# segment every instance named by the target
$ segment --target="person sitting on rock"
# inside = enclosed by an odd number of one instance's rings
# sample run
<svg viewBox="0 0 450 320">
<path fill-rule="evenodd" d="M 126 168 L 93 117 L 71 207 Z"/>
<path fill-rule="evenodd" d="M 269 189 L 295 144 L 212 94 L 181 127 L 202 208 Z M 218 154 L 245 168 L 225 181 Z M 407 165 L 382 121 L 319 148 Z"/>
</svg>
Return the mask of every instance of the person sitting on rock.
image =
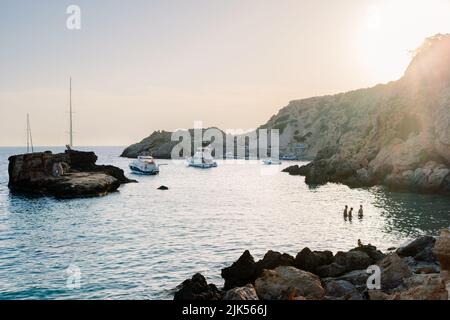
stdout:
<svg viewBox="0 0 450 320">
<path fill-rule="evenodd" d="M 361 204 L 358 212 L 358 216 L 359 218 L 363 218 L 363 207 Z"/>
<path fill-rule="evenodd" d="M 343 215 L 345 219 L 348 215 L 348 207 L 346 204 L 345 207 L 343 214 Z"/>
</svg>

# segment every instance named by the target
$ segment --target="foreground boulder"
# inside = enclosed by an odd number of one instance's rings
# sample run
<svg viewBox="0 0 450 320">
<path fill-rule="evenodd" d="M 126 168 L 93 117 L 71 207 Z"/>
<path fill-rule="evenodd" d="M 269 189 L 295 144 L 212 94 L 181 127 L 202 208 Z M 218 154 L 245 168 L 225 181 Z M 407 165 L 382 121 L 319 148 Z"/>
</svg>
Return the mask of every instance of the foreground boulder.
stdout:
<svg viewBox="0 0 450 320">
<path fill-rule="evenodd" d="M 387 256 L 379 263 L 381 270 L 381 286 L 383 291 L 388 291 L 402 285 L 405 280 L 411 276 L 412 276 L 412 272 L 407 263 L 400 258 L 396 253 L 392 253 Z"/>
<path fill-rule="evenodd" d="M 312 252 L 309 248 L 305 248 L 298 253 L 296 257 L 294 262 L 294 266 L 302 270 L 308 271 L 316 274 L 318 268 L 325 265 L 331 264 L 334 260 L 333 255 L 331 251 L 318 251 Z"/>
<path fill-rule="evenodd" d="M 336 263 L 337 263 L 345 267 L 345 271 L 348 271 L 365 269 L 372 264 L 372 260 L 365 252 L 361 251 L 350 251 L 348 252 L 338 252 L 335 257 Z"/>
<path fill-rule="evenodd" d="M 448 293 L 445 286 L 445 283 L 439 274 L 418 274 L 404 280 L 404 285 L 405 289 L 400 290 L 392 295 L 392 299 L 397 300 L 448 300 Z"/>
<path fill-rule="evenodd" d="M 60 198 L 69 198 L 99 196 L 115 191 L 124 183 L 135 182 L 125 177 L 123 170 L 113 166 L 104 166 L 96 165 L 97 157 L 94 152 L 83 152 L 71 150 L 67 150 L 65 153 L 55 154 L 48 152 L 33 153 L 13 156 L 9 158 L 9 187 L 12 192 L 19 192 L 42 196 L 54 196 Z"/>
<path fill-rule="evenodd" d="M 348 281 L 344 280 L 330 280 L 325 285 L 326 296 L 330 299 L 355 300 L 362 300 L 363 298 L 362 293 L 358 292 L 357 287 Z"/>
<path fill-rule="evenodd" d="M 261 277 L 256 280 L 255 284 L 256 292 L 261 299 L 269 300 L 300 299 L 309 299 L 314 300 L 323 298 L 325 294 L 325 291 L 321 284 L 320 278 L 313 274 L 290 266 L 280 266 L 273 270 L 266 270 L 262 273 Z"/>
<path fill-rule="evenodd" d="M 433 253 L 433 248 L 436 241 L 435 237 L 427 236 L 423 236 L 417 239 L 416 239 L 401 247 L 396 251 L 399 256 L 404 257 L 413 257 L 419 261 L 424 261 L 433 262 L 437 260 Z"/>
<path fill-rule="evenodd" d="M 221 274 L 222 278 L 225 280 L 224 289 L 227 290 L 231 289 L 235 287 L 245 286 L 249 283 L 253 283 L 256 278 L 255 271 L 255 262 L 253 257 L 247 249 L 236 262 L 235 262 L 229 267 L 222 269 Z"/>
<path fill-rule="evenodd" d="M 437 241 L 433 250 L 434 254 L 438 257 L 440 263 L 441 269 L 441 278 L 445 281 L 447 290 L 450 296 L 450 229 L 443 229 Z"/>
<path fill-rule="evenodd" d="M 238 260 L 229 267 L 222 269 L 221 277 L 225 280 L 224 289 L 227 290 L 235 287 L 244 286 L 255 281 L 257 277 L 261 275 L 264 270 L 269 269 L 274 269 L 279 266 L 290 266 L 294 265 L 294 258 L 288 254 L 278 252 L 270 250 L 265 254 L 263 258 L 257 262 L 255 262 L 253 257 L 247 249 Z"/>
<path fill-rule="evenodd" d="M 248 285 L 231 289 L 224 294 L 223 300 L 259 300 L 255 289 L 253 285 L 252 284 L 248 284 Z"/>
<path fill-rule="evenodd" d="M 198 273 L 190 279 L 186 280 L 179 286 L 177 291 L 174 296 L 174 300 L 222 300 L 222 292 L 213 284 L 208 284 L 204 276 Z"/>
<path fill-rule="evenodd" d="M 264 255 L 263 259 L 256 262 L 255 267 L 255 277 L 259 276 L 265 269 L 274 269 L 279 266 L 294 266 L 294 258 L 288 254 L 284 253 L 282 254 L 279 252 L 270 250 Z"/>
<path fill-rule="evenodd" d="M 376 263 L 381 260 L 385 257 L 385 254 L 384 254 L 374 246 L 370 244 L 366 245 L 360 245 L 357 247 L 349 251 L 359 251 L 363 252 L 367 254 L 371 260 L 372 263 Z"/>
</svg>

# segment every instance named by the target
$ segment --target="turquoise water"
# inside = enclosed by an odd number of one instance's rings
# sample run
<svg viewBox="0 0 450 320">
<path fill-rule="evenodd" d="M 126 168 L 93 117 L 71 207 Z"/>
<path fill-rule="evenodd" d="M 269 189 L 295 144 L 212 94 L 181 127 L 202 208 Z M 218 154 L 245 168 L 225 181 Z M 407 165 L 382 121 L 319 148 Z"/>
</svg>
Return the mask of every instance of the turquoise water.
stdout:
<svg viewBox="0 0 450 320">
<path fill-rule="evenodd" d="M 269 249 L 295 254 L 306 246 L 315 249 L 347 250 L 355 246 L 358 239 L 375 244 L 382 249 L 398 245 L 419 234 L 436 234 L 439 229 L 450 225 L 450 197 L 385 192 L 382 188 L 352 189 L 342 185 L 330 184 L 313 190 L 304 184 L 304 178 L 280 173 L 280 169 L 296 162 L 284 162 L 282 166 L 263 166 L 259 164 L 226 162 L 211 170 L 189 168 L 162 160 L 161 175 L 152 177 L 133 176 L 139 183 L 122 186 L 119 192 L 101 198 L 66 200 L 47 198 L 28 198 L 9 194 L 7 186 L 7 159 L 10 154 L 22 153 L 24 149 L 0 148 L 0 299 L 171 299 L 174 287 L 197 272 L 203 273 L 212 282 L 221 286 L 220 269 L 236 260 L 245 249 L 249 249 L 257 260 Z M 92 148 L 99 156 L 99 163 L 113 164 L 127 170 L 129 160 L 117 157 L 123 149 L 119 147 Z M 356 208 L 362 203 L 365 208 L 364 220 L 344 221 L 341 213 L 345 203 Z M 80 272 L 79 287 L 67 287 L 68 266 L 76 266 Z M 169 186 L 169 191 L 155 190 L 161 185 Z"/>
</svg>

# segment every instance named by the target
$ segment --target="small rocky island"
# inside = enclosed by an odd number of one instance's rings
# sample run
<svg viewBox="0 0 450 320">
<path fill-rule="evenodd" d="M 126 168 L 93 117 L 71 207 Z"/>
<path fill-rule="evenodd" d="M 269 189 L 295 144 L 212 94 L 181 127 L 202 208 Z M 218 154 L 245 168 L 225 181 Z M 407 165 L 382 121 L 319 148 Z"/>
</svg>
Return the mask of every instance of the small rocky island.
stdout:
<svg viewBox="0 0 450 320">
<path fill-rule="evenodd" d="M 294 257 L 288 254 L 272 251 L 268 251 L 262 260 L 256 262 L 249 251 L 245 251 L 240 258 L 229 267 L 222 269 L 221 275 L 225 282 L 222 290 L 213 284 L 208 284 L 204 276 L 198 273 L 180 285 L 174 295 L 175 300 L 445 300 L 449 299 L 450 283 L 450 229 L 443 229 L 439 238 L 424 235 L 397 249 L 393 249 L 388 253 L 383 253 L 374 246 L 359 243 L 357 247 L 347 252 L 315 251 L 305 248 Z M 379 267 L 381 288 L 367 288 L 368 273 L 367 268 L 375 265 Z"/>
<path fill-rule="evenodd" d="M 41 196 L 53 196 L 59 198 L 72 198 L 101 196 L 115 191 L 123 184 L 136 181 L 127 178 L 122 169 L 108 165 L 96 165 L 97 157 L 94 152 L 86 152 L 71 150 L 66 150 L 64 153 L 54 154 L 50 151 L 44 152 L 16 155 L 9 158 L 9 187 L 12 192 L 17 193 L 23 193 Z"/>
</svg>

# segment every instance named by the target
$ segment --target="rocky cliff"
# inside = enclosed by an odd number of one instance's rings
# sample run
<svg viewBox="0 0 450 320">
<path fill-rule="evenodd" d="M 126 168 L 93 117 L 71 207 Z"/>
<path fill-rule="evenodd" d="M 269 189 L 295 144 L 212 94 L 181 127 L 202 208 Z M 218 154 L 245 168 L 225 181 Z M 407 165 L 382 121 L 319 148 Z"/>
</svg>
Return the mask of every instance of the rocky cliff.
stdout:
<svg viewBox="0 0 450 320">
<path fill-rule="evenodd" d="M 9 187 L 12 192 L 30 193 L 30 194 L 46 196 L 50 195 L 60 198 L 69 198 L 99 196 L 115 191 L 124 183 L 135 182 L 125 177 L 123 170 L 113 166 L 101 165 L 96 165 L 97 157 L 94 152 L 84 152 L 68 150 L 64 153 L 54 154 L 47 152 L 33 153 L 13 156 L 9 158 Z"/>
<path fill-rule="evenodd" d="M 280 129 L 280 143 L 282 147 L 294 150 L 300 145 L 306 150 L 305 154 L 315 158 L 309 165 L 300 168 L 292 167 L 285 170 L 293 174 L 305 175 L 307 184 L 319 184 L 329 182 L 339 182 L 354 186 L 370 186 L 378 184 L 385 185 L 393 189 L 423 192 L 435 192 L 450 193 L 450 35 L 438 35 L 427 39 L 419 49 L 402 78 L 397 81 L 367 89 L 363 89 L 341 94 L 293 101 L 262 127 Z"/>
</svg>

